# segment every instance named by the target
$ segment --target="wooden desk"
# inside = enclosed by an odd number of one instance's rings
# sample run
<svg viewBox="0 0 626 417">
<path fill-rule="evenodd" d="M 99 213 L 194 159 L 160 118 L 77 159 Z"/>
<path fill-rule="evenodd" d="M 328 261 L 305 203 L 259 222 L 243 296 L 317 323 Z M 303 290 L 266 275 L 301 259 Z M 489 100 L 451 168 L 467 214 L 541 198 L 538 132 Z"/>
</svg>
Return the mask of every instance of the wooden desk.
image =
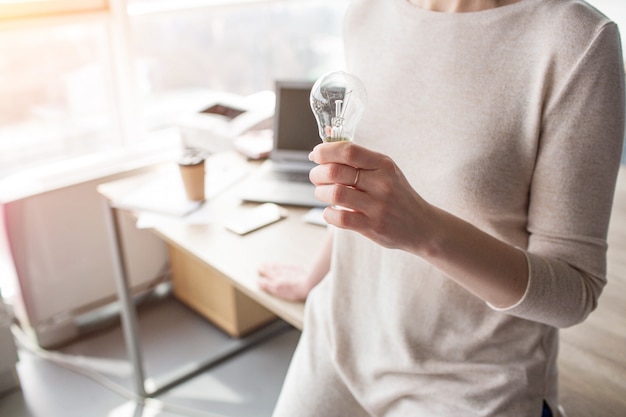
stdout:
<svg viewBox="0 0 626 417">
<path fill-rule="evenodd" d="M 222 225 L 223 217 L 230 215 L 236 211 L 249 209 L 257 205 L 243 204 L 237 199 L 230 196 L 225 196 L 211 203 L 220 217 L 216 219 L 214 224 L 203 226 L 188 226 L 175 223 L 160 226 L 154 229 L 156 233 L 176 249 L 179 255 L 189 255 L 227 279 L 238 290 L 298 329 L 302 329 L 303 304 L 284 301 L 268 294 L 259 289 L 256 282 L 258 277 L 257 268 L 264 261 L 273 260 L 310 266 L 324 239 L 326 228 L 305 223 L 301 219 L 307 209 L 288 207 L 289 216 L 285 219 L 244 236 L 237 235 L 225 229 Z"/>
<path fill-rule="evenodd" d="M 285 301 L 272 296 L 259 289 L 256 282 L 258 277 L 257 268 L 263 262 L 268 260 L 295 263 L 310 266 L 324 241 L 326 228 L 302 222 L 301 217 L 309 210 L 305 208 L 287 207 L 289 214 L 287 218 L 242 237 L 223 228 L 222 222 L 237 211 L 251 209 L 258 204 L 244 204 L 232 193 L 227 191 L 205 202 L 211 210 L 211 223 L 203 225 L 189 225 L 177 220 L 158 223 L 152 230 L 169 244 L 174 276 L 173 282 L 174 294 L 233 336 L 242 336 L 278 317 L 298 328 L 302 329 L 303 304 Z M 120 211 L 114 208 L 114 202 L 135 191 L 142 185 L 164 172 L 179 176 L 176 164 L 160 166 L 150 172 L 99 186 L 98 191 L 104 196 L 108 215 L 112 249 L 116 256 L 116 280 L 122 311 L 122 322 L 129 355 L 134 368 L 136 392 L 143 397 L 152 396 L 185 379 L 188 375 L 211 365 L 215 361 L 209 361 L 150 390 L 146 388 L 137 330 L 136 312 L 126 277 L 117 220 Z M 215 313 L 224 302 L 228 304 L 226 313 Z M 207 163 L 222 163 L 217 156 Z M 216 290 L 220 293 L 217 297 L 211 292 Z M 251 343 L 256 343 L 253 336 Z"/>
</svg>

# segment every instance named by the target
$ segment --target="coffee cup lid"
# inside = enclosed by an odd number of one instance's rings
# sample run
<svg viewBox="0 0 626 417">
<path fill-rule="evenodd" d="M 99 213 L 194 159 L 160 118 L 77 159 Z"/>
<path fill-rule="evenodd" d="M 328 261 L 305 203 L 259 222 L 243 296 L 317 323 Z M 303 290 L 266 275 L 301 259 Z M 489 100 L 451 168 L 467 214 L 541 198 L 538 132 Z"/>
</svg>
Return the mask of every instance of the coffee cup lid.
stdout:
<svg viewBox="0 0 626 417">
<path fill-rule="evenodd" d="M 181 165 L 196 165 L 201 163 L 205 161 L 206 157 L 207 156 L 205 152 L 199 149 L 193 148 L 188 148 L 183 151 L 181 156 L 179 157 L 178 162 Z"/>
</svg>

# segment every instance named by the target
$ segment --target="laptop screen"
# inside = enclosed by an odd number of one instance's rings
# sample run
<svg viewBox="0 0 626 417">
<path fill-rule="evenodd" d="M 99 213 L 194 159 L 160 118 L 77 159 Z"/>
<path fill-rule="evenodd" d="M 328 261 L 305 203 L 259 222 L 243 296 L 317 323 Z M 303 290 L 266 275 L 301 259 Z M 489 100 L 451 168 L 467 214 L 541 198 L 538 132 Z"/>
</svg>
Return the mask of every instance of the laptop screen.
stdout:
<svg viewBox="0 0 626 417">
<path fill-rule="evenodd" d="M 313 147 L 321 142 L 316 121 L 309 104 L 309 95 L 314 82 L 304 81 L 276 81 L 276 102 L 274 120 L 274 146 L 270 157 L 275 160 L 307 160 L 309 153 Z"/>
</svg>

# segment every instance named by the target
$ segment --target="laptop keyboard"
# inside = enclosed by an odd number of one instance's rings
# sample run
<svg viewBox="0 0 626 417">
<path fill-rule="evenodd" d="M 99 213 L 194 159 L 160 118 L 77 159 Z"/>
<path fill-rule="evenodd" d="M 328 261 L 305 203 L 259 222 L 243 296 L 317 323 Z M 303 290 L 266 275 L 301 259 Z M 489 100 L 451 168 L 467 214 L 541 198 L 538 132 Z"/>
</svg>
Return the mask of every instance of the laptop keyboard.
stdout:
<svg viewBox="0 0 626 417">
<path fill-rule="evenodd" d="M 309 177 L 309 171 L 289 171 L 275 170 L 271 170 L 266 173 L 268 179 L 269 178 L 283 181 L 300 182 L 310 182 Z"/>
</svg>

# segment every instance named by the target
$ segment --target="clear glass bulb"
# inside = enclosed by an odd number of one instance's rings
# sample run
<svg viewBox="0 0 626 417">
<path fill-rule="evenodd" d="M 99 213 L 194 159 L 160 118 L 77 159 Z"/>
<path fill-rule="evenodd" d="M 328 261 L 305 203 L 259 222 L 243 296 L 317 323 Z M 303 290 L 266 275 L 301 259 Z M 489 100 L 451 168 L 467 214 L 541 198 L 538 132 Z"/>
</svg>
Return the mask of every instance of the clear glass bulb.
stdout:
<svg viewBox="0 0 626 417">
<path fill-rule="evenodd" d="M 367 92 L 361 80 L 352 74 L 342 71 L 336 71 L 325 74 L 316 81 L 312 88 L 310 95 L 310 105 L 317 121 L 321 139 L 325 142 L 352 141 L 357 126 L 364 111 L 367 101 Z"/>
</svg>

